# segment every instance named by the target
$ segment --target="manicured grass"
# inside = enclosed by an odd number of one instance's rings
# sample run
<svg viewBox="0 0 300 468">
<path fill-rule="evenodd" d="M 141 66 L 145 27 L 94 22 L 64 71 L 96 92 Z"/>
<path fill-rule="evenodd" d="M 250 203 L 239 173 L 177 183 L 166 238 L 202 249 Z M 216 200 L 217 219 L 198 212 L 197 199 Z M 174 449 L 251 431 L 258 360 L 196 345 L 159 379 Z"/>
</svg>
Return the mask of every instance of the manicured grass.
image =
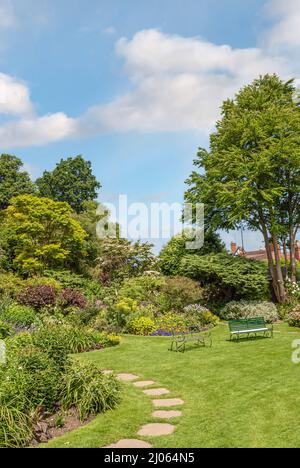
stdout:
<svg viewBox="0 0 300 468">
<path fill-rule="evenodd" d="M 176 430 L 172 436 L 148 439 L 156 448 L 247 447 L 300 447 L 299 427 L 300 423 L 300 367 L 291 362 L 292 340 L 300 338 L 300 330 L 290 328 L 284 324 L 276 325 L 274 339 L 263 339 L 244 341 L 237 343 L 228 342 L 227 325 L 221 324 L 213 331 L 214 345 L 212 349 L 191 347 L 185 354 L 168 352 L 168 338 L 124 337 L 121 345 L 115 348 L 81 355 L 80 359 L 93 362 L 101 369 L 112 369 L 118 372 L 126 372 L 135 373 L 145 380 L 152 380 L 172 390 L 170 397 L 179 397 L 184 400 L 183 417 L 175 420 Z M 153 421 L 151 417 L 152 408 L 151 399 L 130 384 L 124 384 L 123 399 L 118 409 L 100 416 L 87 426 L 48 443 L 48 447 L 100 447 L 122 439 L 135 437 L 140 425 Z"/>
</svg>

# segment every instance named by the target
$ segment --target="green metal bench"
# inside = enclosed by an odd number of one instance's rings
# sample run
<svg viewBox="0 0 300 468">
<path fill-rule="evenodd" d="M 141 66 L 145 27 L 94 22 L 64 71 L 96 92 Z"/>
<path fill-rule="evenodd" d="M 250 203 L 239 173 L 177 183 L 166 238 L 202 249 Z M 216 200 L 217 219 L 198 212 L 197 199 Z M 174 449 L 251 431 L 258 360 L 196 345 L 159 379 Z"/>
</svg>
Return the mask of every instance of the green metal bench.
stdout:
<svg viewBox="0 0 300 468">
<path fill-rule="evenodd" d="M 273 326 L 274 325 L 268 326 L 263 318 L 254 318 L 252 319 L 247 319 L 233 320 L 229 321 L 230 337 L 231 342 L 234 339 L 240 340 L 241 336 L 247 335 L 247 339 L 252 335 L 256 336 L 262 333 L 266 337 L 273 338 L 274 335 Z"/>
<path fill-rule="evenodd" d="M 184 331 L 173 330 L 171 340 L 171 345 L 169 350 L 179 352 L 185 352 L 187 344 L 191 343 L 195 343 L 199 346 L 205 346 L 212 347 L 213 342 L 212 341 L 211 333 L 209 328 L 200 328 L 193 326 L 188 329 L 187 331 L 183 332 Z"/>
</svg>

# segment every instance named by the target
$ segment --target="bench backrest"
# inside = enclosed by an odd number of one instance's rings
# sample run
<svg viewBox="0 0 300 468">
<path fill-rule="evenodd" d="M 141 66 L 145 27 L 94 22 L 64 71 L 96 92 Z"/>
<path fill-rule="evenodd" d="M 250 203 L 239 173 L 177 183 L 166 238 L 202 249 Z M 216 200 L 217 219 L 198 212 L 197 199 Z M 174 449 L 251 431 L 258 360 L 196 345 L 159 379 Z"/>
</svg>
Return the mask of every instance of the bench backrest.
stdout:
<svg viewBox="0 0 300 468">
<path fill-rule="evenodd" d="M 266 323 L 264 319 L 265 318 L 259 317 L 258 318 L 246 319 L 233 320 L 229 321 L 229 327 L 231 332 L 238 331 L 242 331 L 254 329 L 259 329 L 266 328 Z"/>
</svg>

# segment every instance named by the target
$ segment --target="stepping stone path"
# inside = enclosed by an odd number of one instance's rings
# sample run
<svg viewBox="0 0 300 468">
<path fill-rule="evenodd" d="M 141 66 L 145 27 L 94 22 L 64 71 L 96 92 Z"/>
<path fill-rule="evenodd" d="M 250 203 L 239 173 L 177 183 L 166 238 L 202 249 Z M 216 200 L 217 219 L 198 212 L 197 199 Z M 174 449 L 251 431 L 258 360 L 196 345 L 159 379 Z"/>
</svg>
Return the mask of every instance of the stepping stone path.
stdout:
<svg viewBox="0 0 300 468">
<path fill-rule="evenodd" d="M 121 440 L 115 444 L 106 447 L 104 447 L 108 449 L 111 448 L 121 449 L 134 448 L 140 449 L 143 448 L 152 448 L 152 445 L 146 442 L 140 440 L 130 439 L 123 439 L 125 440 Z"/>
<path fill-rule="evenodd" d="M 125 382 L 131 382 L 137 380 L 139 377 L 133 374 L 128 374 L 124 373 L 122 374 L 118 374 L 118 379 Z"/>
<path fill-rule="evenodd" d="M 140 437 L 157 437 L 171 435 L 175 430 L 175 426 L 171 424 L 161 423 L 153 423 L 142 426 L 137 435 Z M 138 448 L 151 448 L 152 445 L 142 440 L 136 439 L 122 439 L 116 443 L 103 448 L 109 449 L 112 448 Z M 156 384 L 153 380 L 138 381 L 139 377 L 137 375 L 124 373 L 117 374 L 117 376 L 120 381 L 133 383 L 134 387 L 142 389 Z M 177 398 L 171 399 L 158 399 L 152 400 L 154 407 L 159 408 L 167 408 L 180 406 L 184 405 L 184 400 Z M 182 417 L 182 411 L 166 410 L 157 410 L 152 413 L 152 417 L 156 419 L 161 419 L 163 420 Z M 166 388 L 152 388 L 143 390 L 143 393 L 148 396 L 160 396 L 169 394 L 171 392 Z M 106 370 L 102 372 L 107 375 L 107 374 L 112 374 L 114 371 Z"/>
<path fill-rule="evenodd" d="M 157 400 L 153 400 L 153 403 L 155 407 L 169 407 L 180 406 L 184 404 L 184 401 L 180 399 L 169 399 L 163 400 L 165 399 L 161 399 Z"/>
<path fill-rule="evenodd" d="M 182 412 L 180 411 L 156 411 L 152 413 L 152 417 L 154 418 L 163 419 L 168 419 L 177 418 L 182 416 Z"/>
<path fill-rule="evenodd" d="M 169 390 L 168 390 L 164 388 L 157 388 L 159 389 L 154 389 L 144 390 L 143 393 L 148 396 L 158 396 L 165 395 L 170 393 Z"/>
<path fill-rule="evenodd" d="M 173 433 L 176 427 L 170 424 L 155 423 L 153 424 L 148 424 L 142 427 L 138 433 L 139 436 L 156 437 L 169 435 Z"/>
<path fill-rule="evenodd" d="M 143 388 L 154 385 L 155 383 L 156 382 L 149 380 L 151 381 L 143 381 L 135 382 L 133 385 L 139 388 Z"/>
</svg>

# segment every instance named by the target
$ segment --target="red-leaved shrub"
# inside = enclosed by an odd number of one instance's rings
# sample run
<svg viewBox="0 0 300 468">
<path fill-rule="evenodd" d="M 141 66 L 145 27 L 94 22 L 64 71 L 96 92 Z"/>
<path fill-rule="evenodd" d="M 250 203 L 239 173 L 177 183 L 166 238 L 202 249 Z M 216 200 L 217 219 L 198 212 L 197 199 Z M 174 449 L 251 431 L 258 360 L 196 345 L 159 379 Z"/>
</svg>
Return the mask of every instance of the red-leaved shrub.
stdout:
<svg viewBox="0 0 300 468">
<path fill-rule="evenodd" d="M 25 288 L 18 296 L 18 302 L 23 305 L 31 307 L 37 310 L 44 308 L 50 307 L 54 307 L 56 302 L 57 295 L 57 291 L 53 286 L 47 285 L 33 285 Z"/>
<path fill-rule="evenodd" d="M 70 309 L 72 308 L 85 309 L 87 305 L 87 300 L 83 294 L 79 291 L 74 289 L 66 288 L 68 289 L 63 290 L 60 295 L 59 298 L 59 303 L 62 309 Z"/>
</svg>

